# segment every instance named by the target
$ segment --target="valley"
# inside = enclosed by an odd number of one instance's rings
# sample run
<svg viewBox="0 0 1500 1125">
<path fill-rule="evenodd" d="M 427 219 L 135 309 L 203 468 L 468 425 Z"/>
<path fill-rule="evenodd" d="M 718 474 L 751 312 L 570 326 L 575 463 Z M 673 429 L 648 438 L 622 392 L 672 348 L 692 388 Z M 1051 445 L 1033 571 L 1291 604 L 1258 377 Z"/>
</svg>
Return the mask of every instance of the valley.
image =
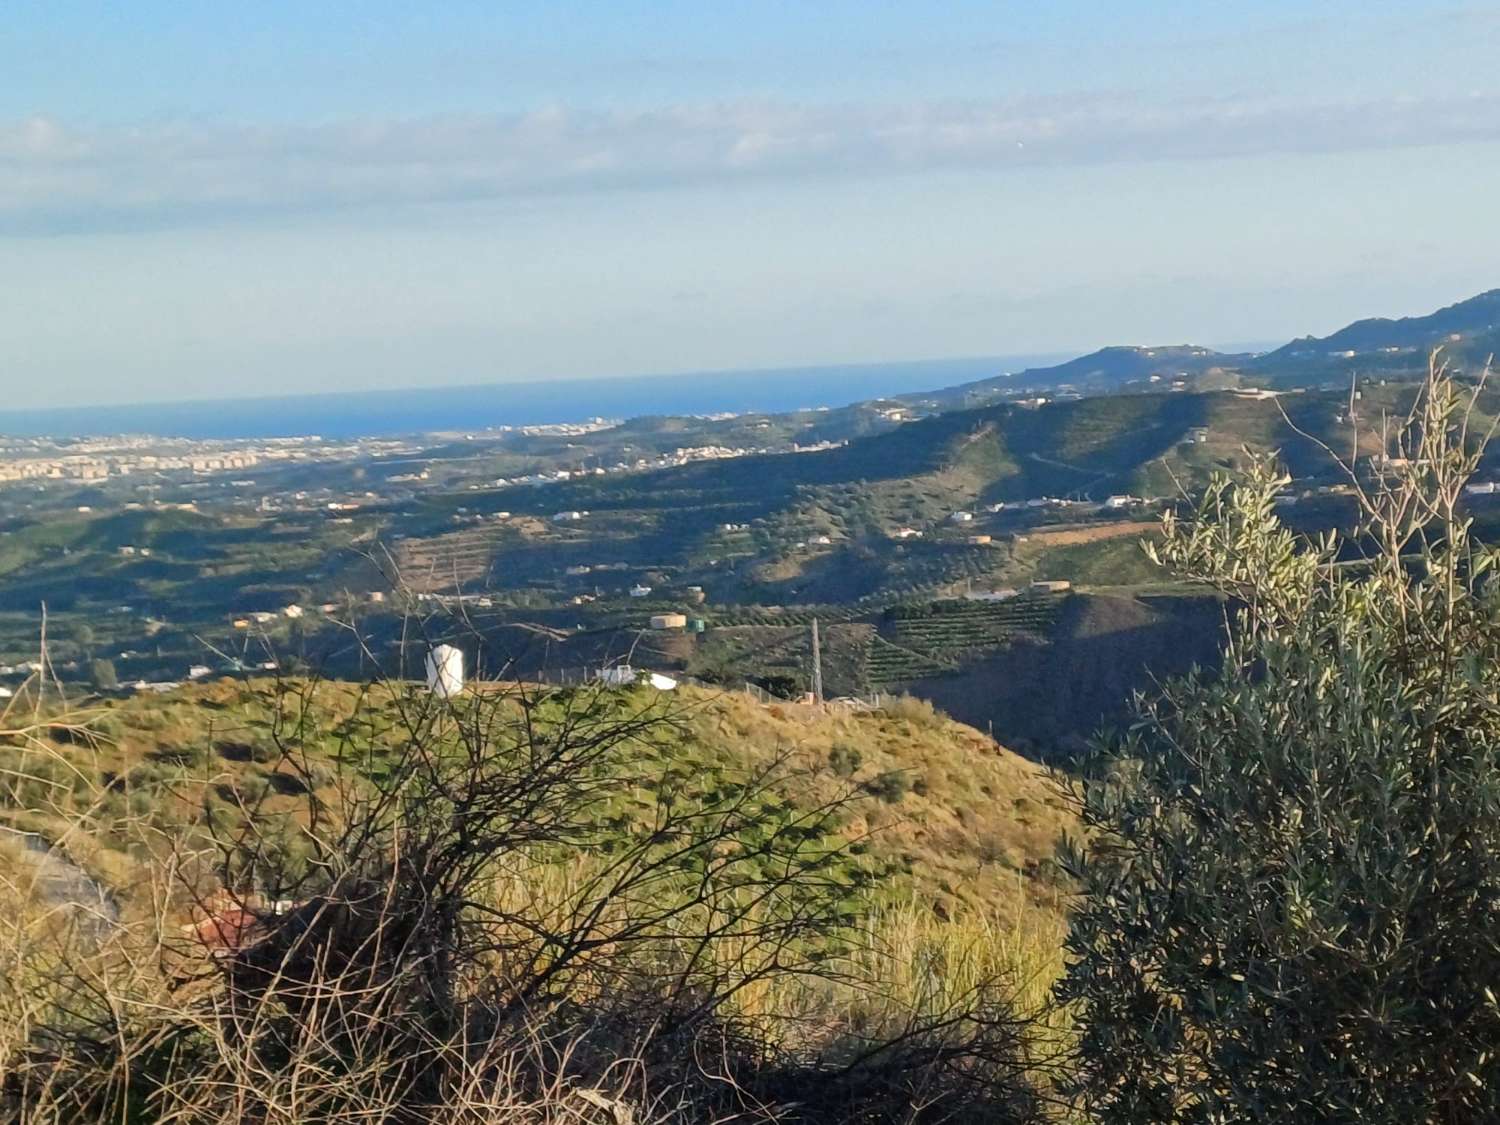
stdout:
<svg viewBox="0 0 1500 1125">
<path fill-rule="evenodd" d="M 45 610 L 47 675 L 86 689 L 127 690 L 277 670 L 345 677 L 414 675 L 426 646 L 440 639 L 461 645 L 477 675 L 575 683 L 618 661 L 706 683 L 797 697 L 811 688 L 811 626 L 820 625 L 825 692 L 860 697 L 908 691 L 1050 758 L 1120 715 L 1129 691 L 1212 658 L 1223 610 L 1150 563 L 1140 545 L 1216 471 L 1243 466 L 1251 453 L 1276 453 L 1290 477 L 1280 514 L 1304 533 L 1348 524 L 1350 484 L 1329 454 L 1358 453 L 1363 474 L 1378 471 L 1380 420 L 1402 417 L 1428 346 L 1440 342 L 1462 370 L 1473 370 L 1492 335 L 1498 298 L 1492 292 L 1424 318 L 1360 323 L 1320 341 L 1301 340 L 1260 356 L 1222 355 L 1203 348 L 1115 348 L 1060 365 L 934 393 L 783 414 L 668 417 L 224 448 L 163 440 L 11 441 L 12 482 L 0 485 L 0 686 L 13 691 L 39 670 Z M 1481 527 L 1495 523 L 1492 496 L 1477 490 L 1467 499 Z M 1054 678 L 1086 704 L 1077 708 L 1046 702 Z M 1489 418 L 1500 402 L 1485 389 L 1478 407 Z M 996 685 L 1029 683 L 1019 695 Z"/>
</svg>

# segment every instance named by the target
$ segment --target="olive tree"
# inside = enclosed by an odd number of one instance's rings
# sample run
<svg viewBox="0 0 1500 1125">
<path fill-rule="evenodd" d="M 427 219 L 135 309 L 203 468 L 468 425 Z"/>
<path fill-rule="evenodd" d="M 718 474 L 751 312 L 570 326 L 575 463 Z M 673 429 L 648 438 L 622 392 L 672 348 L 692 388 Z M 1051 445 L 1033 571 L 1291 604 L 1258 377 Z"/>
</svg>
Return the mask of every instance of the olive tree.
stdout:
<svg viewBox="0 0 1500 1125">
<path fill-rule="evenodd" d="M 1349 532 L 1304 540 L 1279 522 L 1273 500 L 1287 481 L 1264 459 L 1236 479 L 1216 478 L 1189 519 L 1167 521 L 1157 560 L 1222 592 L 1233 616 L 1221 670 L 1190 675 L 1140 703 L 1135 724 L 1100 748 L 1103 759 L 1078 790 L 1090 842 L 1068 844 L 1064 856 L 1082 891 L 1067 943 L 1069 967 L 1057 990 L 1080 1018 L 1076 1091 L 1093 1119 L 1103 1122 L 1349 1121 L 1395 1123 L 1500 1120 L 1500 603 L 1490 574 L 1496 555 L 1473 539 L 1461 499 L 1484 442 L 1476 404 L 1482 385 L 1466 390 L 1435 364 L 1380 453 L 1347 469 L 1361 518 Z"/>
</svg>

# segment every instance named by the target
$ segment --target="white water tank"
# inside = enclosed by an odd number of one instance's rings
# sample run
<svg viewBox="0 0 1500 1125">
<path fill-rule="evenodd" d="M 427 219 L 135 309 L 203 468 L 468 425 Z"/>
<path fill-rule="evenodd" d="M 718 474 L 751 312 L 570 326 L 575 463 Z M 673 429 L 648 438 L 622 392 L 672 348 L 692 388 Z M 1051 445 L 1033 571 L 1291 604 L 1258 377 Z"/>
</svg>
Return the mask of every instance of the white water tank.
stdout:
<svg viewBox="0 0 1500 1125">
<path fill-rule="evenodd" d="M 436 646 L 430 650 L 426 658 L 426 675 L 429 692 L 443 698 L 451 698 L 461 694 L 464 688 L 464 656 L 462 650 L 445 644 Z"/>
</svg>

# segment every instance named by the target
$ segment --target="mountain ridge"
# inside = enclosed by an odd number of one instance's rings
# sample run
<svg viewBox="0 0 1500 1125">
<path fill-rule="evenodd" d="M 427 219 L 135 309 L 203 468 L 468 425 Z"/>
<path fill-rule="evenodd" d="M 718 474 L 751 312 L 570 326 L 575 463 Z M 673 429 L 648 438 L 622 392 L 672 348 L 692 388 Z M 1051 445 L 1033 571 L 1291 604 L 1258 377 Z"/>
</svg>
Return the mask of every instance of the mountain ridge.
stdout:
<svg viewBox="0 0 1500 1125">
<path fill-rule="evenodd" d="M 1423 349 L 1494 334 L 1500 327 L 1500 288 L 1488 290 L 1425 314 L 1395 318 L 1371 317 L 1354 321 L 1324 337 L 1306 336 L 1297 338 L 1259 358 L 1268 363 L 1284 358 L 1299 358 L 1307 352 L 1322 349 L 1329 353 L 1359 352 L 1380 349 Z"/>
<path fill-rule="evenodd" d="M 1065 387 L 1089 390 L 1117 389 L 1131 382 L 1199 374 L 1217 367 L 1231 366 L 1250 357 L 1247 353 L 1223 353 L 1200 345 L 1181 344 L 1177 345 L 1110 345 L 1059 364 L 973 381 L 937 391 L 900 396 L 903 401 L 928 403 L 935 400 L 956 405 L 976 396 L 990 397 L 990 393 L 1020 389 L 1035 391 Z"/>
<path fill-rule="evenodd" d="M 1266 352 L 1223 352 L 1202 345 L 1109 345 L 1060 363 L 974 380 L 935 391 L 895 396 L 899 401 L 944 409 L 978 406 L 995 398 L 1060 390 L 1082 393 L 1113 393 L 1135 384 L 1194 382 L 1194 389 L 1231 386 L 1245 376 L 1265 377 L 1284 385 L 1311 385 L 1333 377 L 1344 378 L 1351 364 L 1381 374 L 1413 372 L 1425 365 L 1427 352 L 1442 345 L 1458 365 L 1481 363 L 1500 348 L 1500 288 L 1493 288 L 1427 313 L 1395 318 L 1369 317 L 1352 322 L 1326 336 L 1304 335 Z M 1223 378 L 1205 388 L 1202 377 L 1221 373 Z"/>
</svg>

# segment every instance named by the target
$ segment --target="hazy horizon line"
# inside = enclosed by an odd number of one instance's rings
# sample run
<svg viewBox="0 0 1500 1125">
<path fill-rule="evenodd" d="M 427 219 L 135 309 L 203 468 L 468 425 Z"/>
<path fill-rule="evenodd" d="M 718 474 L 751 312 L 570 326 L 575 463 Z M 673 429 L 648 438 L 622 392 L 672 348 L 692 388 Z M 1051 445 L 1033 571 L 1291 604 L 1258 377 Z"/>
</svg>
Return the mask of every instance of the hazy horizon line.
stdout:
<svg viewBox="0 0 1500 1125">
<path fill-rule="evenodd" d="M 955 365 L 995 361 L 1066 362 L 1088 352 L 1065 351 L 920 357 L 888 360 L 778 365 L 771 367 L 725 368 L 690 368 L 668 371 L 511 378 L 490 381 L 422 384 L 350 389 L 133 400 L 113 400 L 13 408 L 0 406 L 0 418 L 118 408 L 133 409 L 296 400 L 308 400 L 470 391 L 504 387 L 536 387 L 567 383 L 654 381 L 724 377 L 773 376 L 812 372 L 862 371 L 926 365 Z"/>
<path fill-rule="evenodd" d="M 1025 361 L 1026 366 L 1015 372 L 995 372 L 999 375 L 1065 363 L 1106 347 L 1135 346 L 1147 347 L 1202 346 L 1227 355 L 1270 350 L 1286 342 L 1257 341 L 1210 344 L 1101 345 L 1094 349 L 912 357 L 899 359 L 778 365 L 766 367 L 692 368 L 664 371 L 507 378 L 493 380 L 297 392 L 279 392 L 133 400 L 109 400 L 23 407 L 0 407 L 0 419 L 117 408 L 144 409 L 347 398 L 369 398 L 385 395 L 474 391 L 504 387 L 537 387 L 568 383 L 573 384 L 788 375 L 812 372 L 826 373 L 872 371 L 906 367 Z"/>
</svg>

